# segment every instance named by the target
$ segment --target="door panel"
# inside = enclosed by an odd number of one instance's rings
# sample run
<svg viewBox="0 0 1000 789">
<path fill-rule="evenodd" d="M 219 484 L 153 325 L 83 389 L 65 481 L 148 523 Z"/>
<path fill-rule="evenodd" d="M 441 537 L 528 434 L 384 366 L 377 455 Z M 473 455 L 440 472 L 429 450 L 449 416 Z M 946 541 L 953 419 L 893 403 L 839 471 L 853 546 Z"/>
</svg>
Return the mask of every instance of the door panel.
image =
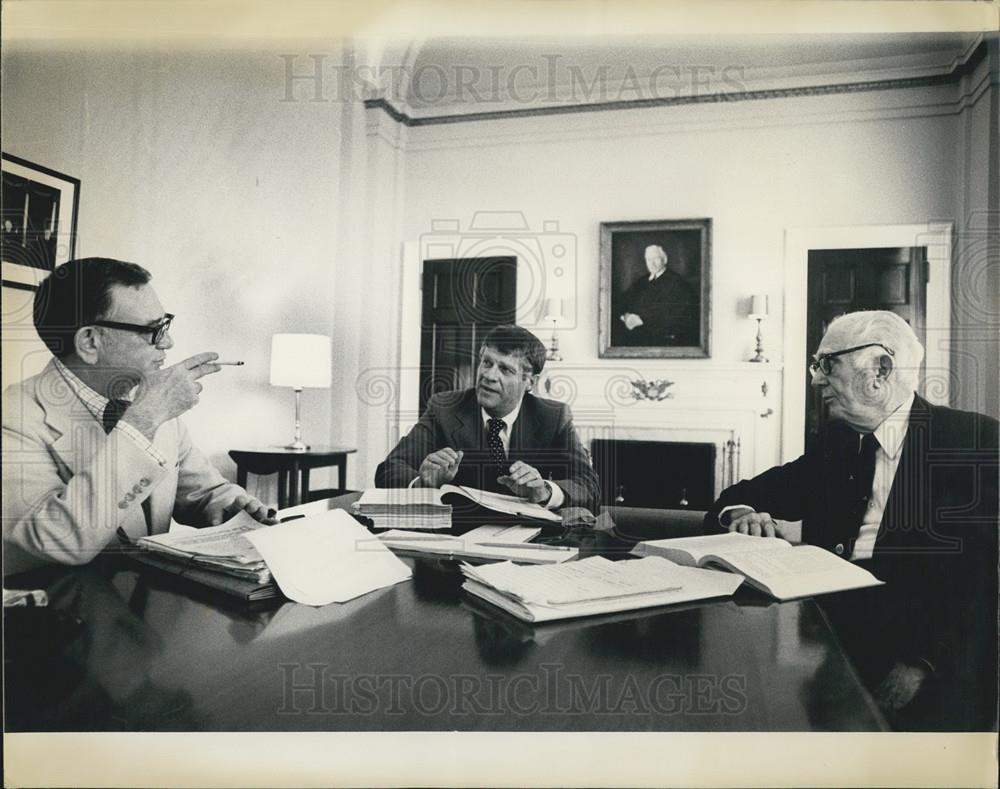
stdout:
<svg viewBox="0 0 1000 789">
<path fill-rule="evenodd" d="M 925 247 L 890 248 L 810 250 L 808 262 L 807 348 L 810 358 L 817 348 L 830 322 L 839 315 L 859 310 L 888 310 L 900 315 L 914 328 L 920 341 L 924 342 L 925 326 L 927 271 Z M 825 408 L 817 392 L 811 385 L 811 377 L 807 368 L 805 372 L 806 437 L 823 426 L 826 420 Z"/>
<path fill-rule="evenodd" d="M 516 303 L 516 257 L 504 256 L 472 259 L 444 259 L 424 261 L 422 285 L 420 408 L 422 413 L 431 395 L 437 392 L 473 386 L 480 342 L 493 326 L 514 323 Z"/>
</svg>

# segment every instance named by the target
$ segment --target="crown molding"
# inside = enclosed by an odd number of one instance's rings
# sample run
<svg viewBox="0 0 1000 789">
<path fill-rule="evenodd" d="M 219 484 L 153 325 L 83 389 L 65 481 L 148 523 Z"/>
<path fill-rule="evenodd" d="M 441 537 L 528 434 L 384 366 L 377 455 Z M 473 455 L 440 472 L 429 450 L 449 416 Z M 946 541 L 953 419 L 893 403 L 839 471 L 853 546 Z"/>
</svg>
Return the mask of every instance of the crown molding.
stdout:
<svg viewBox="0 0 1000 789">
<path fill-rule="evenodd" d="M 369 98 L 363 102 L 368 110 L 381 110 L 397 123 L 412 128 L 565 115 L 727 103 L 737 103 L 931 87 L 956 84 L 973 71 L 987 57 L 988 44 L 980 35 L 964 57 L 953 60 L 950 69 L 941 73 L 930 73 L 917 76 L 897 77 L 790 86 L 760 87 L 748 90 L 718 91 L 695 95 L 659 96 L 644 98 L 561 104 L 550 106 L 510 107 L 495 110 L 462 112 L 434 115 L 416 115 L 414 109 L 404 105 L 402 109 L 383 97 Z M 756 79 L 757 84 L 776 80 L 773 76 L 768 80 Z"/>
</svg>

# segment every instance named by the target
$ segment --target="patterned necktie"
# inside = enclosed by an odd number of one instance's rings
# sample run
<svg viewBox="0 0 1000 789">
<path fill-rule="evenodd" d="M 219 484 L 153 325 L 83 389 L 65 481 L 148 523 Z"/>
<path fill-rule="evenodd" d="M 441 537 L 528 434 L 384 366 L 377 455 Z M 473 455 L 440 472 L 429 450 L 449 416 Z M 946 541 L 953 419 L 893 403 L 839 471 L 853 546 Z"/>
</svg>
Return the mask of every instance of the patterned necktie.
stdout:
<svg viewBox="0 0 1000 789">
<path fill-rule="evenodd" d="M 113 430 L 131 404 L 130 401 L 118 399 L 110 399 L 102 414 L 102 422 L 104 430 L 108 435 Z M 149 496 L 142 501 L 141 505 L 146 524 L 147 534 L 152 534 L 152 516 Z"/>
<path fill-rule="evenodd" d="M 507 456 L 501 438 L 501 431 L 504 426 L 503 420 L 498 418 L 490 418 L 488 421 L 488 438 L 487 442 L 490 452 L 491 457 L 501 474 L 505 475 L 509 473 L 509 466 Z"/>
</svg>

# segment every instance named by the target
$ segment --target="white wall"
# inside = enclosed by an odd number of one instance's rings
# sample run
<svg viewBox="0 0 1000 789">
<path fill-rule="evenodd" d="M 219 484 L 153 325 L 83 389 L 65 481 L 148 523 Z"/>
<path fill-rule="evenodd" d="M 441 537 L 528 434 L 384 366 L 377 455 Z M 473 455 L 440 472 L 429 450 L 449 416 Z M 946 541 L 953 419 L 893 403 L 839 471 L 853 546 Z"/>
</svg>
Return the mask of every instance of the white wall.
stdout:
<svg viewBox="0 0 1000 789">
<path fill-rule="evenodd" d="M 111 256 L 140 263 L 153 273 L 154 284 L 167 310 L 176 313 L 172 361 L 206 350 L 247 361 L 244 368 L 229 368 L 207 380 L 201 403 L 185 419 L 198 443 L 227 476 L 235 473 L 227 448 L 288 442 L 292 432 L 292 391 L 274 389 L 268 384 L 270 334 L 280 331 L 332 333 L 335 324 L 336 248 L 340 218 L 340 127 L 344 106 L 339 103 L 284 102 L 284 65 L 276 51 L 160 52 L 33 50 L 5 42 L 3 65 L 3 150 L 82 179 L 77 255 Z M 353 384 L 337 378 L 331 393 L 308 389 L 303 396 L 306 438 L 316 443 L 339 442 L 342 426 L 332 421 L 332 403 L 353 392 Z M 273 487 L 265 484 L 259 491 L 269 498 Z"/>
<path fill-rule="evenodd" d="M 713 362 L 735 363 L 752 354 L 755 329 L 745 317 L 744 298 L 759 291 L 773 294 L 772 318 L 765 325 L 767 347 L 772 359 L 780 359 L 781 292 L 784 230 L 798 226 L 914 223 L 953 216 L 957 173 L 947 151 L 953 148 L 957 131 L 955 117 L 857 118 L 848 115 L 872 104 L 872 95 L 788 100 L 614 113 L 614 126 L 586 115 L 572 116 L 573 136 L 548 140 L 543 136 L 568 125 L 566 116 L 462 125 L 459 137 L 421 140 L 422 129 L 414 130 L 407 157 L 406 240 L 429 233 L 433 220 L 452 217 L 468 220 L 476 210 L 521 210 L 535 229 L 548 219 L 576 238 L 577 329 L 563 333 L 566 355 L 577 361 L 597 361 L 598 230 L 601 221 L 711 217 L 713 221 Z M 670 361 L 650 361 L 646 366 L 669 369 Z"/>
<path fill-rule="evenodd" d="M 995 37 L 990 40 L 990 54 L 963 83 L 964 99 L 956 148 L 962 180 L 958 198 L 958 220 L 956 224 L 953 288 L 955 296 L 952 349 L 953 366 L 959 390 L 952 399 L 958 407 L 1000 417 L 1000 247 L 1000 95 L 998 55 L 998 42 Z"/>
</svg>

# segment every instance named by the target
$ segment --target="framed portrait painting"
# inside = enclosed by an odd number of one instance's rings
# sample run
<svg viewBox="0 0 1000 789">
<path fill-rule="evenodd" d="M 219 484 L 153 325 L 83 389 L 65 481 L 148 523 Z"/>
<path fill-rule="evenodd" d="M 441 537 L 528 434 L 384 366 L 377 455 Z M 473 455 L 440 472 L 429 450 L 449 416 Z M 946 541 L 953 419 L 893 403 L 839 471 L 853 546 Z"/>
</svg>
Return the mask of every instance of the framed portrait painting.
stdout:
<svg viewBox="0 0 1000 789">
<path fill-rule="evenodd" d="M 711 260 L 711 219 L 698 219 L 601 223 L 600 229 L 600 262 L 599 349 L 601 358 L 710 358 Z"/>
<path fill-rule="evenodd" d="M 79 180 L 48 168 L 2 152 L 0 156 L 2 177 L 2 214 L 0 218 L 0 253 L 3 286 L 23 290 L 34 290 L 40 280 L 58 265 L 71 259 L 74 253 L 80 184 Z"/>
</svg>

